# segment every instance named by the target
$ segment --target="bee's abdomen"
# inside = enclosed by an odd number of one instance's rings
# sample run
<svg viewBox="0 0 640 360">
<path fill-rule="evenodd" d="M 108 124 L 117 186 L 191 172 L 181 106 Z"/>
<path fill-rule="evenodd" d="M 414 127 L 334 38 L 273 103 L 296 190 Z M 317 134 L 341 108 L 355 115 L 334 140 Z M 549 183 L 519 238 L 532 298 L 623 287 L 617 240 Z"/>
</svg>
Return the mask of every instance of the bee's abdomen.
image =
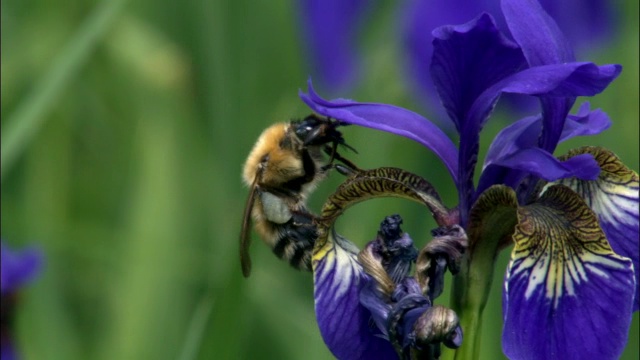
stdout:
<svg viewBox="0 0 640 360">
<path fill-rule="evenodd" d="M 312 220 L 312 214 L 303 214 L 297 213 L 286 223 L 278 226 L 277 238 L 272 251 L 280 258 L 288 261 L 292 267 L 301 270 L 311 271 L 311 257 L 317 236 L 316 227 Z"/>
</svg>

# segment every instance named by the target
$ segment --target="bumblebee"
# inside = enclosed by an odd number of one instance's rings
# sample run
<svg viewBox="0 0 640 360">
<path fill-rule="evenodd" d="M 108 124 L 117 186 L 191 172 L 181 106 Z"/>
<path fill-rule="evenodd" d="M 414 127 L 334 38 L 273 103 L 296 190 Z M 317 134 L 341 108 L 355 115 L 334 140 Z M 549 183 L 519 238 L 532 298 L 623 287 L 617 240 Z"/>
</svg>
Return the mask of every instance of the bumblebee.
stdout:
<svg viewBox="0 0 640 360">
<path fill-rule="evenodd" d="M 272 125 L 261 134 L 246 160 L 243 171 L 243 180 L 250 187 L 250 191 L 244 213 L 240 238 L 240 256 L 243 275 L 248 277 L 252 268 L 249 254 L 251 219 L 255 222 L 255 230 L 279 258 L 287 260 L 293 267 L 302 270 L 311 270 L 311 255 L 317 235 L 314 215 L 307 210 L 305 203 L 308 195 L 333 167 L 345 175 L 357 169 L 352 163 L 342 157 L 337 151 L 338 144 L 356 151 L 346 144 L 337 127 L 345 124 L 338 121 L 310 114 L 305 119 Z M 346 167 L 334 163 L 334 159 L 342 162 Z"/>
</svg>

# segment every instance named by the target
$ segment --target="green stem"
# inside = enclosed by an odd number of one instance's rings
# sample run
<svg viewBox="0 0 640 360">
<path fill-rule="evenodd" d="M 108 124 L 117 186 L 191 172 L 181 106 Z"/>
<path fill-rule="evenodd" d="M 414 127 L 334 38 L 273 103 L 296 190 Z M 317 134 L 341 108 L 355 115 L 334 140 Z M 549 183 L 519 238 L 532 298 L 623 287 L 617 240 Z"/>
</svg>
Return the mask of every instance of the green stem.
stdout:
<svg viewBox="0 0 640 360">
<path fill-rule="evenodd" d="M 464 337 L 463 344 L 455 353 L 455 360 L 472 360 L 479 359 L 479 355 L 481 339 L 482 313 L 486 304 L 493 279 L 494 263 L 495 254 L 481 254 L 486 256 L 475 256 L 480 254 L 475 253 L 473 257 L 465 256 L 460 273 L 454 277 L 451 304 L 452 309 L 458 314 L 463 331 Z"/>
<path fill-rule="evenodd" d="M 106 34 L 124 6 L 127 0 L 106 0 L 101 2 L 87 18 L 69 42 L 52 62 L 51 68 L 35 85 L 30 94 L 19 104 L 14 112 L 7 118 L 7 125 L 3 127 L 1 139 L 1 159 L 0 176 L 4 177 L 17 159 L 24 151 L 45 122 L 47 113 L 57 102 L 71 80 L 75 77 L 91 55 L 92 51 Z"/>
<path fill-rule="evenodd" d="M 472 209 L 467 231 L 469 246 L 465 255 L 461 261 L 461 270 L 453 279 L 453 288 L 451 300 L 451 307 L 458 315 L 463 332 L 464 339 L 461 347 L 455 352 L 454 360 L 474 360 L 480 357 L 482 315 L 488 298 L 493 278 L 496 257 L 500 249 L 510 242 L 517 219 L 516 213 L 517 207 L 517 201 L 513 190 L 500 185 L 490 188 L 481 195 Z"/>
</svg>

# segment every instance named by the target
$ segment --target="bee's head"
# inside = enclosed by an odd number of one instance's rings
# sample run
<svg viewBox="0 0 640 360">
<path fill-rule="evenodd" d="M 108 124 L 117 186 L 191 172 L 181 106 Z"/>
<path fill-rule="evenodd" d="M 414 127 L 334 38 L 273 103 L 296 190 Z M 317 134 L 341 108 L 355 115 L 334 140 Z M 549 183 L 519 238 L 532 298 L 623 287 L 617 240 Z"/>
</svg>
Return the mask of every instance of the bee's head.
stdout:
<svg viewBox="0 0 640 360">
<path fill-rule="evenodd" d="M 325 118 L 312 114 L 301 120 L 294 122 L 296 136 L 302 141 L 305 146 L 314 145 L 320 145 L 329 143 L 344 144 L 344 140 L 341 133 L 336 128 L 340 125 L 344 125 L 342 123 Z"/>
</svg>

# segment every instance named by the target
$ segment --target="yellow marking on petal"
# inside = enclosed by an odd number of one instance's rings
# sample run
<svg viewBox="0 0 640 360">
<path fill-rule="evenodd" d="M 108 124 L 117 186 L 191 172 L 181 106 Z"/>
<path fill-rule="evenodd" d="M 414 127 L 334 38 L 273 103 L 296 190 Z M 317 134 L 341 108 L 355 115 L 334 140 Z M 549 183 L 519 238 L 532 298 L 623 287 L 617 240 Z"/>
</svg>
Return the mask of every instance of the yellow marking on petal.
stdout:
<svg viewBox="0 0 640 360">
<path fill-rule="evenodd" d="M 513 238 L 516 244 L 512 254 L 512 260 L 509 267 L 509 278 L 518 277 L 526 277 L 527 285 L 524 296 L 529 299 L 538 289 L 542 289 L 545 297 L 557 307 L 563 296 L 576 296 L 577 286 L 588 281 L 590 276 L 608 278 L 607 269 L 624 269 L 628 260 L 615 254 L 610 247 L 595 215 L 578 195 L 570 189 L 562 185 L 549 186 L 537 203 L 518 208 L 518 223 Z"/>
<path fill-rule="evenodd" d="M 330 294 L 335 299 L 339 299 L 360 281 L 361 274 L 363 270 L 361 265 L 357 262 L 357 248 L 347 240 L 333 231 L 326 238 L 323 246 L 314 253 L 313 264 L 316 285 L 322 283 L 324 291 L 316 293 L 316 302 L 322 301 L 323 294 Z M 318 266 L 323 261 L 323 266 L 319 271 Z"/>
<path fill-rule="evenodd" d="M 586 203 L 604 222 L 631 225 L 638 225 L 638 205 L 640 201 L 640 183 L 638 174 L 624 165 L 618 157 L 607 149 L 596 147 L 584 147 L 574 150 L 559 158 L 563 160 L 582 154 L 591 154 L 602 169 L 597 180 L 589 181 L 574 178 L 562 179 L 548 185 L 559 184 L 566 185 L 580 195 Z"/>
</svg>

